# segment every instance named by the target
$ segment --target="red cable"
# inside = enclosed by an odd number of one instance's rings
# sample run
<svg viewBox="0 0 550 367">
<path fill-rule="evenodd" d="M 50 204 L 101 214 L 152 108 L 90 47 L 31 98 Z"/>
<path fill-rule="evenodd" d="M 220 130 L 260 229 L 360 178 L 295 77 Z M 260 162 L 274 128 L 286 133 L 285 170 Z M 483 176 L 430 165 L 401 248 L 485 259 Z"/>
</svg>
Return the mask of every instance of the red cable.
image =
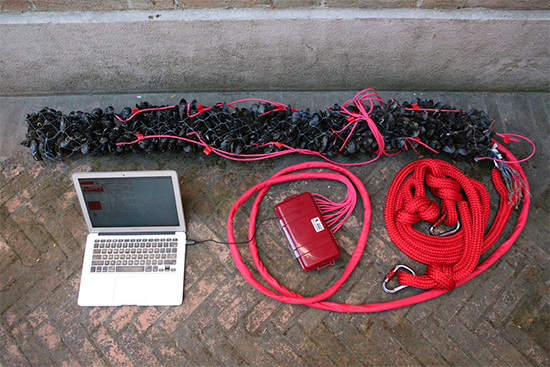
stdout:
<svg viewBox="0 0 550 367">
<path fill-rule="evenodd" d="M 229 243 L 236 243 L 233 231 L 233 219 L 240 206 L 254 193 L 258 192 L 251 211 L 249 227 L 249 238 L 253 238 L 250 242 L 249 246 L 254 263 L 262 276 L 274 289 L 269 289 L 257 280 L 243 261 L 238 248 L 235 244 L 231 244 L 230 248 L 233 258 L 238 269 L 246 280 L 255 288 L 269 297 L 284 302 L 294 304 L 303 304 L 315 308 L 341 312 L 379 312 L 411 305 L 437 297 L 447 292 L 447 289 L 432 289 L 413 296 L 388 302 L 354 305 L 325 301 L 328 297 L 332 296 L 351 274 L 361 257 L 366 244 L 371 216 L 369 196 L 362 182 L 346 168 L 325 162 L 307 162 L 288 167 L 264 182 L 258 184 L 246 191 L 235 203 L 231 209 L 227 221 L 227 235 Z M 256 242 L 253 236 L 256 223 L 256 217 L 263 197 L 271 185 L 287 181 L 319 178 L 339 180 L 341 175 L 345 175 L 353 182 L 360 194 L 363 202 L 364 218 L 362 229 L 357 245 L 340 279 L 332 286 L 324 292 L 316 296 L 310 297 L 304 297 L 280 285 L 267 271 L 258 256 Z M 526 184 L 523 188 L 523 202 L 517 223 L 511 236 L 505 241 L 483 262 L 476 267 L 470 274 L 456 282 L 456 286 L 460 286 L 480 274 L 493 264 L 509 249 L 521 232 L 527 220 L 530 200 L 528 189 L 527 179 L 520 165 L 515 163 L 510 163 L 517 171 Z M 500 154 L 504 155 L 508 162 L 515 162 L 516 158 L 503 146 L 496 142 Z M 316 172 L 310 173 L 293 173 L 297 171 L 312 168 L 321 168 L 330 169 L 339 173 Z M 501 198 L 501 207 L 503 202 Z"/>
</svg>

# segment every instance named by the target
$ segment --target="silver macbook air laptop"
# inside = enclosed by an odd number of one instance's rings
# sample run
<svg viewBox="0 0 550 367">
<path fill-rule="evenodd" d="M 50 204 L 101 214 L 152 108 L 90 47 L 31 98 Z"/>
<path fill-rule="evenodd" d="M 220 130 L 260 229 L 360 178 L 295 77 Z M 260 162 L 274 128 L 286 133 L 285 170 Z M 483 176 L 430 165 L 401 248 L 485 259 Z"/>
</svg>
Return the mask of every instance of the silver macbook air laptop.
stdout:
<svg viewBox="0 0 550 367">
<path fill-rule="evenodd" d="M 78 304 L 82 306 L 116 306 L 123 305 L 162 306 L 179 305 L 183 302 L 186 238 L 186 228 L 177 175 L 176 171 L 135 171 L 137 172 L 79 173 L 73 174 L 72 178 L 89 231 L 86 244 Z"/>
</svg>

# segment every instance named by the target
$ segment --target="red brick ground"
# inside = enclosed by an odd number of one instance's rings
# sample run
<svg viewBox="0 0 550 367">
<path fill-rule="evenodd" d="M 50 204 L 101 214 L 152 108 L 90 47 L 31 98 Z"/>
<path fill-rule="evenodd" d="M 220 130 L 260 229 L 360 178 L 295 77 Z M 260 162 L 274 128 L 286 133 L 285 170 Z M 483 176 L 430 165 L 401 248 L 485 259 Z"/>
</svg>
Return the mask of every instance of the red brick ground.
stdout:
<svg viewBox="0 0 550 367">
<path fill-rule="evenodd" d="M 110 98 L 132 105 L 136 96 L 33 97 L 0 99 L 0 131 L 17 131 L 16 136 L 4 137 L 0 165 L 0 366 L 124 366 L 235 365 L 280 366 L 445 365 L 548 366 L 549 291 L 549 191 L 548 168 L 549 106 L 547 94 L 430 94 L 425 97 L 450 103 L 458 108 L 480 108 L 496 119 L 495 130 L 526 135 L 537 143 L 537 155 L 523 165 L 532 188 L 532 209 L 525 229 L 509 252 L 478 278 L 440 298 L 397 310 L 373 314 L 344 314 L 279 303 L 261 294 L 248 285 L 237 270 L 226 246 L 210 243 L 187 247 L 185 302 L 179 307 L 79 307 L 77 301 L 86 229 L 69 176 L 76 171 L 172 169 L 178 170 L 190 238 L 225 240 L 225 219 L 232 204 L 247 188 L 284 167 L 308 159 L 302 156 L 289 156 L 256 163 L 236 163 L 201 154 L 185 155 L 162 154 L 114 157 L 90 157 L 77 155 L 59 162 L 34 162 L 28 149 L 7 142 L 23 140 L 25 117 L 30 105 L 51 107 L 66 111 L 108 105 Z M 397 297 L 384 294 L 379 283 L 395 262 L 411 262 L 390 242 L 383 222 L 383 205 L 387 188 L 396 173 L 405 163 L 418 158 L 412 151 L 393 158 L 387 157 L 366 166 L 352 168 L 369 189 L 373 206 L 373 219 L 367 249 L 355 273 L 333 299 L 353 303 L 389 301 Z M 357 213 L 337 235 L 344 254 L 335 267 L 304 274 L 287 252 L 285 242 L 273 222 L 266 222 L 259 228 L 260 254 L 276 278 L 296 291 L 314 294 L 321 292 L 340 274 L 360 232 L 361 217 Z M 346 94 L 317 94 L 271 94 L 272 100 L 295 103 L 298 108 L 322 108 L 350 97 Z M 283 185 L 271 191 L 260 215 L 271 216 L 274 203 L 290 192 L 303 191 L 331 192 L 325 183 L 308 182 Z M 469 175 L 491 186 L 487 173 L 491 164 L 456 162 Z M 244 237 L 247 215 L 243 210 L 236 221 L 239 237 Z M 521 157 L 528 154 L 529 146 L 513 143 L 510 148 Z M 400 101 L 412 99 L 412 94 L 390 94 Z M 153 104 L 167 97 L 149 96 Z M 417 293 L 407 288 L 399 297 Z M 505 237 L 511 233 L 512 225 L 505 230 Z"/>
</svg>

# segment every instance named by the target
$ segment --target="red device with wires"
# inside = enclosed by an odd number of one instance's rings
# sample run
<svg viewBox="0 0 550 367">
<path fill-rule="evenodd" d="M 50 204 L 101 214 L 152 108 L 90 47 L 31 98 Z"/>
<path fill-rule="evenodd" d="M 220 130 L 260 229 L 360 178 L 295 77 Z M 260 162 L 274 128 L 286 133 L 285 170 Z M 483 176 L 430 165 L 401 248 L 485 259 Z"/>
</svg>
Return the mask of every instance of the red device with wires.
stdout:
<svg viewBox="0 0 550 367">
<path fill-rule="evenodd" d="M 309 192 L 305 192 L 299 195 L 294 195 L 275 206 L 275 211 L 279 220 L 278 223 L 281 230 L 288 240 L 289 244 L 289 248 L 294 258 L 298 260 L 303 270 L 309 271 L 316 269 L 320 269 L 330 265 L 334 265 L 334 260 L 340 256 L 340 250 L 333 234 L 327 225 L 315 200 Z"/>
</svg>

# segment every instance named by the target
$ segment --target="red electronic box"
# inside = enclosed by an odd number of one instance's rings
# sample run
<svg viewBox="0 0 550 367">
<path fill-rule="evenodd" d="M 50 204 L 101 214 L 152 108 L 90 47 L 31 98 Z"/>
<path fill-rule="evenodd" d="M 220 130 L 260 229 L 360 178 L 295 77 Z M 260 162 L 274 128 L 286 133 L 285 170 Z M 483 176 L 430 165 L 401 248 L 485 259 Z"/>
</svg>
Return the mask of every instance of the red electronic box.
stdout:
<svg viewBox="0 0 550 367">
<path fill-rule="evenodd" d="M 289 248 L 294 258 L 298 260 L 302 268 L 306 271 L 310 271 L 314 269 L 319 269 L 325 266 L 334 264 L 334 260 L 340 256 L 340 250 L 333 234 L 328 227 L 313 197 L 310 193 L 306 192 L 299 195 L 291 196 L 275 206 L 275 210 L 280 228 L 289 241 Z"/>
</svg>

